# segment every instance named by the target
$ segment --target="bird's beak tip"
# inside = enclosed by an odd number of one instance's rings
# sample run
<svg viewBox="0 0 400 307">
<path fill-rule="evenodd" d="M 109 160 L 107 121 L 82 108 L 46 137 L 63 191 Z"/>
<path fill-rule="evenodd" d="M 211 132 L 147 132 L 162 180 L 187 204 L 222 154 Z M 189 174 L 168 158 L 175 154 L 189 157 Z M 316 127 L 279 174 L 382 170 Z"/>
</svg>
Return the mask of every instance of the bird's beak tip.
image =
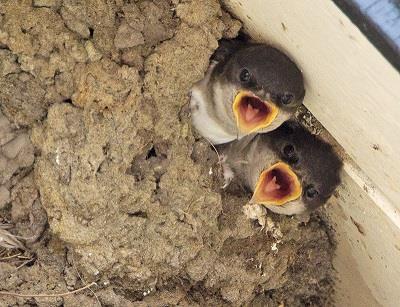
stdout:
<svg viewBox="0 0 400 307">
<path fill-rule="evenodd" d="M 278 114 L 279 108 L 272 102 L 267 100 L 263 100 L 256 95 L 250 91 L 239 91 L 235 97 L 232 106 L 234 115 L 235 115 L 238 128 L 242 133 L 247 134 L 254 132 L 267 127 L 274 121 Z"/>
<path fill-rule="evenodd" d="M 257 182 L 251 201 L 255 203 L 269 205 L 283 205 L 300 197 L 302 193 L 301 185 L 299 179 L 290 166 L 283 162 L 278 162 L 273 165 L 261 173 Z"/>
</svg>

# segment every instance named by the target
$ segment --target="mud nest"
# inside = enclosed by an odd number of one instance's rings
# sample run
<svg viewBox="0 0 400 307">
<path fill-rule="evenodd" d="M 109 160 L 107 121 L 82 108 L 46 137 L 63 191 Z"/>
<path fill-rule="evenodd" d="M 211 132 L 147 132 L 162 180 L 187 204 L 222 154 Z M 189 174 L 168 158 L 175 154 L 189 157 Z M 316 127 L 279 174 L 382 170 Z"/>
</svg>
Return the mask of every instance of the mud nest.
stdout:
<svg viewBox="0 0 400 307">
<path fill-rule="evenodd" d="M 242 26 L 212 0 L 170 0 L 144 1 L 102 0 L 33 0 L 17 1 L 1 0 L 0 8 L 0 223 L 13 226 L 8 231 L 23 238 L 26 249 L 0 249 L 0 290 L 22 293 L 61 293 L 73 290 L 95 281 L 98 286 L 71 296 L 40 298 L 22 298 L 1 295 L 0 306 L 96 306 L 157 306 L 192 305 L 313 306 L 328 305 L 332 292 L 332 244 L 326 224 L 316 215 L 305 225 L 290 217 L 271 216 L 267 232 L 245 218 L 240 210 L 250 196 L 238 186 L 223 192 L 216 153 L 192 129 L 187 106 L 190 87 L 203 76 L 220 38 L 234 38 Z"/>
</svg>

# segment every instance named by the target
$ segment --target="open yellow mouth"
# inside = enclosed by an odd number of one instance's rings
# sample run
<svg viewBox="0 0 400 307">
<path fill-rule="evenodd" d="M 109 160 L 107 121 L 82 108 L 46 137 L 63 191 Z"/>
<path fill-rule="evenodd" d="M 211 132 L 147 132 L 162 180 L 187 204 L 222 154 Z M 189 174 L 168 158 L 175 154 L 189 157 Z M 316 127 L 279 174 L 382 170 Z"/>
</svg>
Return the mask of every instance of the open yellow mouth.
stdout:
<svg viewBox="0 0 400 307">
<path fill-rule="evenodd" d="M 249 91 L 240 91 L 236 96 L 233 103 L 233 111 L 236 118 L 238 129 L 243 133 L 251 133 L 268 126 L 274 121 L 278 114 L 279 109 L 276 105 L 271 102 L 262 100 L 251 92 Z"/>
<path fill-rule="evenodd" d="M 300 197 L 302 193 L 302 188 L 297 176 L 287 164 L 282 162 L 278 162 L 262 172 L 259 178 L 255 188 L 251 202 L 259 204 L 276 205 L 282 205 L 288 202 L 296 199 Z"/>
</svg>

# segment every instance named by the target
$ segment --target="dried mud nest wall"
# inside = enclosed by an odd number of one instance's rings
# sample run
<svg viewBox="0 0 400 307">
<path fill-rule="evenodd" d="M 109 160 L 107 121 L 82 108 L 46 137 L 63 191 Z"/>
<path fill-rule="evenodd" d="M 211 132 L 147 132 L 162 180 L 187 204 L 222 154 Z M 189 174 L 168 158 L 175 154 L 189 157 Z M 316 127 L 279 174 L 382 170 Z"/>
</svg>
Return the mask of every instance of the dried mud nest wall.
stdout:
<svg viewBox="0 0 400 307">
<path fill-rule="evenodd" d="M 326 306 L 332 291 L 332 243 L 325 224 L 316 215 L 305 225 L 289 217 L 271 216 L 269 233 L 244 218 L 241 208 L 249 196 L 237 186 L 222 192 L 216 153 L 192 130 L 187 106 L 190 87 L 204 75 L 219 39 L 236 37 L 241 23 L 228 15 L 215 0 L 167 0 L 147 1 L 97 0 L 49 0 L 17 1 L 1 0 L 0 8 L 0 223 L 14 225 L 10 232 L 23 237 L 27 249 L 17 252 L 32 260 L 27 263 L 13 251 L 0 249 L 0 290 L 22 293 L 63 293 L 95 281 L 98 286 L 93 288 L 96 294 L 86 291 L 70 296 L 42 298 L 22 298 L 0 295 L 0 306 L 90 306 L 98 304 L 105 306 L 243 305 L 266 306 Z"/>
</svg>

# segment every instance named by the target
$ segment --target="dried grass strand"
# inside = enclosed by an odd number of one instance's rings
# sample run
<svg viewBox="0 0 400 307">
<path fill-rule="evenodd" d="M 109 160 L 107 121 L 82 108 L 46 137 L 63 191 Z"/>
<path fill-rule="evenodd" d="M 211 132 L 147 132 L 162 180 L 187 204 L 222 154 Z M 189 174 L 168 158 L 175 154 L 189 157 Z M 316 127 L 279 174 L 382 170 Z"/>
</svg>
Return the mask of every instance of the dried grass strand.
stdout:
<svg viewBox="0 0 400 307">
<path fill-rule="evenodd" d="M 72 255 L 73 267 L 75 270 L 79 278 L 84 284 L 86 283 L 81 275 L 75 265 L 75 260 L 73 254 Z M 102 304 L 99 299 L 95 292 L 90 288 L 89 289 L 92 293 L 96 299 L 99 304 L 100 307 L 102 307 Z"/>
<path fill-rule="evenodd" d="M 0 291 L 0 295 L 10 296 L 19 297 L 29 298 L 40 297 L 62 297 L 71 295 L 79 292 L 98 284 L 95 282 L 93 282 L 81 288 L 77 289 L 73 291 L 56 294 L 22 294 L 4 291 Z"/>
<path fill-rule="evenodd" d="M 0 247 L 3 247 L 7 249 L 25 249 L 24 245 L 18 240 L 16 236 L 12 234 L 8 231 L 0 226 Z"/>
<path fill-rule="evenodd" d="M 13 225 L 12 224 L 0 222 L 0 229 L 9 229 L 13 228 Z"/>
<path fill-rule="evenodd" d="M 216 154 L 218 158 L 219 163 L 221 160 L 221 159 L 220 155 L 218 151 L 214 145 L 208 138 L 204 137 L 204 138 L 212 147 L 216 153 Z"/>
<path fill-rule="evenodd" d="M 0 262 L 6 260 L 18 257 L 18 259 L 20 255 L 23 255 L 20 253 L 15 254 L 13 255 L 0 258 Z"/>
<path fill-rule="evenodd" d="M 23 267 L 34 260 L 34 258 L 32 258 L 30 259 L 25 261 L 20 265 L 16 268 L 16 271 Z"/>
</svg>

